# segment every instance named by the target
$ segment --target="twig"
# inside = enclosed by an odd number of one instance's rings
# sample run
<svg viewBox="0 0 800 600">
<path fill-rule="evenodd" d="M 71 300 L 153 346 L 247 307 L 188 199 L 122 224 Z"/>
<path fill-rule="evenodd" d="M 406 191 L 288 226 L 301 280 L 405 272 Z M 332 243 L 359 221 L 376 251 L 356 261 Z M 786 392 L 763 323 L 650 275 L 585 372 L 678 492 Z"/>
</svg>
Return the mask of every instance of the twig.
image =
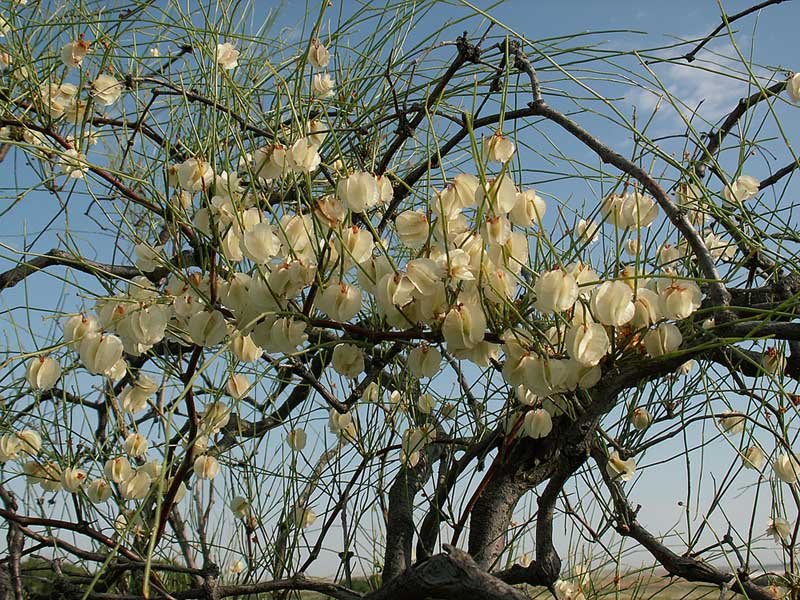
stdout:
<svg viewBox="0 0 800 600">
<path fill-rule="evenodd" d="M 287 558 L 286 553 L 289 534 L 292 529 L 292 524 L 295 517 L 293 507 L 289 507 L 284 517 L 277 525 L 273 553 L 274 564 L 273 571 L 273 577 L 280 577 L 283 573 Z M 328 450 L 319 457 L 306 484 L 296 500 L 295 507 L 306 508 L 310 498 L 320 481 L 323 471 L 331 460 L 338 454 L 340 449 L 338 442 L 335 447 Z"/>
<path fill-rule="evenodd" d="M 24 526 L 41 526 L 56 529 L 61 529 L 75 532 L 86 536 L 121 554 L 132 561 L 143 562 L 137 554 L 123 546 L 117 541 L 91 528 L 85 523 L 74 523 L 70 521 L 39 517 L 31 517 L 17 514 L 14 510 L 0 509 L 0 516 L 11 522 Z M 169 596 L 155 574 L 151 573 L 153 587 L 161 593 Z"/>
<path fill-rule="evenodd" d="M 200 571 L 194 559 L 194 555 L 186 531 L 186 525 L 177 506 L 173 506 L 169 519 L 169 523 L 178 543 L 180 549 L 187 566 L 193 573 L 197 584 L 202 584 L 202 577 L 200 577 Z"/>
<path fill-rule="evenodd" d="M 446 71 L 439 79 L 433 90 L 429 93 L 424 105 L 424 109 L 420 109 L 414 117 L 408 122 L 407 126 L 398 131 L 398 135 L 394 138 L 376 167 L 376 174 L 381 175 L 385 173 L 391 160 L 397 152 L 413 134 L 416 129 L 422 122 L 434 105 L 439 102 L 448 84 L 458 71 L 469 59 L 475 52 L 475 47 L 467 43 L 466 33 L 457 39 L 458 52 L 455 58 Z M 387 215 L 391 215 L 392 211 L 391 203 L 377 229 L 380 234 L 388 221 Z"/>
<path fill-rule="evenodd" d="M 760 182 L 759 189 L 761 191 L 773 185 L 796 170 L 800 165 L 800 160 L 794 161 L 781 168 L 765 179 Z"/>
<path fill-rule="evenodd" d="M 760 3 L 733 15 L 726 15 L 723 11 L 721 23 L 710 33 L 704 38 L 689 52 L 681 56 L 669 59 L 656 59 L 648 62 L 648 64 L 678 60 L 685 60 L 690 63 L 694 61 L 698 52 L 728 26 L 735 21 L 751 14 L 771 5 L 777 5 L 787 0 L 766 0 Z"/>
<path fill-rule="evenodd" d="M 203 351 L 203 347 L 197 346 L 193 351 L 187 368 L 182 378 L 186 391 L 185 395 L 187 410 L 187 419 L 189 427 L 188 437 L 189 443 L 183 460 L 173 478 L 170 486 L 166 493 L 161 506 L 161 511 L 157 529 L 154 548 L 162 537 L 180 486 L 192 467 L 199 419 L 195 408 L 193 392 L 193 378 Z"/>
<path fill-rule="evenodd" d="M 707 134 L 708 143 L 697 151 L 699 155 L 694 162 L 694 170 L 700 178 L 704 175 L 706 163 L 713 158 L 725 138 L 739 120 L 749 109 L 762 101 L 773 98 L 781 93 L 786 87 L 788 81 L 781 81 L 751 95 L 740 99 L 735 107 L 727 116 L 718 129 Z"/>
<path fill-rule="evenodd" d="M 543 101 L 539 79 L 536 71 L 527 56 L 522 50 L 522 46 L 519 41 L 506 39 L 503 43 L 497 45 L 502 52 L 504 61 L 506 54 L 512 56 L 514 60 L 513 64 L 514 68 L 523 72 L 527 75 L 530 81 L 531 91 L 534 103 L 539 103 Z"/>
</svg>

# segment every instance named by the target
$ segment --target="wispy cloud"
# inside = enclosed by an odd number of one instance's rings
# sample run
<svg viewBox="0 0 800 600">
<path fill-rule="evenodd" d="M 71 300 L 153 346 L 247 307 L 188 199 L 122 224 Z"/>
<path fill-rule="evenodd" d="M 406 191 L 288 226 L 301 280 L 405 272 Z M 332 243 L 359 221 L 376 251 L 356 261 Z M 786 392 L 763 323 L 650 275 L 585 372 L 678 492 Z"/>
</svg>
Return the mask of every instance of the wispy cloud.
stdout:
<svg viewBox="0 0 800 600">
<path fill-rule="evenodd" d="M 652 65 L 652 69 L 658 79 L 651 78 L 650 86 L 632 89 L 624 97 L 642 113 L 649 114 L 658 107 L 657 124 L 661 127 L 673 127 L 677 124 L 683 125 L 684 119 L 699 118 L 711 122 L 716 122 L 731 110 L 742 96 L 753 92 L 753 84 L 749 82 L 749 74 L 746 66 L 739 57 L 733 45 L 729 42 L 721 46 L 717 45 L 714 52 L 702 51 L 693 63 L 665 63 Z M 752 72 L 764 85 L 769 79 L 770 74 L 766 69 L 755 67 Z"/>
</svg>

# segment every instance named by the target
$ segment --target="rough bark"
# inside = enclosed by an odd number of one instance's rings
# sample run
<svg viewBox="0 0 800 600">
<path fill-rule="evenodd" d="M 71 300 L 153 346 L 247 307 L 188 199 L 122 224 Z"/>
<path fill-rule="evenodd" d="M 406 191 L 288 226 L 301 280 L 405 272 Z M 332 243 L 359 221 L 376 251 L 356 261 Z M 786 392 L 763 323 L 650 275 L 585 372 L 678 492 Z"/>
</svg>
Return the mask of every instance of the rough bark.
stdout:
<svg viewBox="0 0 800 600">
<path fill-rule="evenodd" d="M 510 586 L 483 570 L 467 553 L 446 545 L 445 549 L 447 553 L 438 554 L 401 574 L 378 590 L 365 596 L 363 600 L 419 600 L 427 597 L 457 600 L 524 600 L 528 598 L 527 594 Z"/>
<path fill-rule="evenodd" d="M 413 538 L 416 530 L 413 515 L 415 497 L 431 476 L 433 463 L 441 456 L 441 449 L 436 445 L 431 445 L 422 453 L 419 462 L 413 467 L 401 467 L 389 492 L 389 501 L 388 520 L 386 528 L 386 548 L 384 557 L 383 582 L 389 582 L 411 567 L 412 559 Z"/>
</svg>

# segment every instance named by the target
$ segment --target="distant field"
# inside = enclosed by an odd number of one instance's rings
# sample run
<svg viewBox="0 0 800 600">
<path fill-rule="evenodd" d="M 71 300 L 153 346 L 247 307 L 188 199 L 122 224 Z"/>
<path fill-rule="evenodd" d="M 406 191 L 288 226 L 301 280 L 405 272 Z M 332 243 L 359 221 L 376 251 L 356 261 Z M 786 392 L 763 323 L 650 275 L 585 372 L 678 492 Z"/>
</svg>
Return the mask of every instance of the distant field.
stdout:
<svg viewBox="0 0 800 600">
<path fill-rule="evenodd" d="M 601 599 L 626 600 L 720 600 L 720 591 L 719 587 L 682 582 L 673 582 L 667 577 L 654 575 L 646 578 L 626 577 L 622 578 L 618 591 L 614 585 L 612 579 L 604 580 L 597 588 L 584 590 L 587 600 Z M 532 599 L 551 600 L 552 596 L 542 588 L 528 588 Z M 298 597 L 304 600 L 320 600 L 327 597 L 316 593 L 305 593 Z M 727 599 L 735 597 L 732 592 L 726 592 L 723 598 Z"/>
</svg>

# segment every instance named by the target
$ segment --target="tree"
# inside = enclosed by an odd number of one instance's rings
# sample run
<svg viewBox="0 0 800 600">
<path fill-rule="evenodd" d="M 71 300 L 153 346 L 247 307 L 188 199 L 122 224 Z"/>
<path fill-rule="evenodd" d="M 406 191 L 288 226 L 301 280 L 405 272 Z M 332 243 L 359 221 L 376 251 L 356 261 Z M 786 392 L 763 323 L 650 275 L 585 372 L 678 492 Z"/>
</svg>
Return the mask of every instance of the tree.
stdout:
<svg viewBox="0 0 800 600">
<path fill-rule="evenodd" d="M 528 40 L 476 8 L 455 10 L 435 1 L 337 8 L 322 3 L 293 34 L 270 35 L 276 17 L 237 3 L 203 4 L 191 14 L 172 2 L 87 2 L 11 2 L 3 15 L 2 156 L 8 168 L 4 213 L 56 205 L 55 216 L 21 247 L 6 246 L 0 286 L 7 307 L 0 454 L 6 550 L 0 587 L 10 599 L 57 594 L 70 598 L 225 598 L 317 592 L 333 598 L 524 598 L 543 591 L 561 598 L 598 596 L 644 581 L 627 557 L 632 551 L 672 577 L 755 599 L 776 598 L 781 587 L 797 599 L 798 459 L 794 452 L 800 369 L 800 277 L 792 182 L 797 161 L 785 125 L 800 97 L 800 75 L 759 65 L 739 51 L 733 27 L 764 9 L 789 11 L 775 0 L 729 15 L 705 38 L 634 52 L 584 44 L 585 34 Z M 635 504 L 643 463 L 685 462 L 685 525 L 676 540 Z M 683 65 L 748 91 L 724 113 L 710 116 L 670 91 L 658 75 L 663 65 Z M 596 77 L 659 100 L 649 116 L 595 89 Z M 660 109 L 681 119 L 670 136 L 652 137 Z M 742 488 L 754 504 L 746 520 L 728 516 Z M 723 59 L 708 50 L 720 39 L 729 40 L 739 59 Z M 768 553 L 778 552 L 783 566 L 758 575 Z M 445 13 L 457 23 L 423 32 Z M 573 195 L 578 183 L 592 196 L 579 205 Z"/>
</svg>

